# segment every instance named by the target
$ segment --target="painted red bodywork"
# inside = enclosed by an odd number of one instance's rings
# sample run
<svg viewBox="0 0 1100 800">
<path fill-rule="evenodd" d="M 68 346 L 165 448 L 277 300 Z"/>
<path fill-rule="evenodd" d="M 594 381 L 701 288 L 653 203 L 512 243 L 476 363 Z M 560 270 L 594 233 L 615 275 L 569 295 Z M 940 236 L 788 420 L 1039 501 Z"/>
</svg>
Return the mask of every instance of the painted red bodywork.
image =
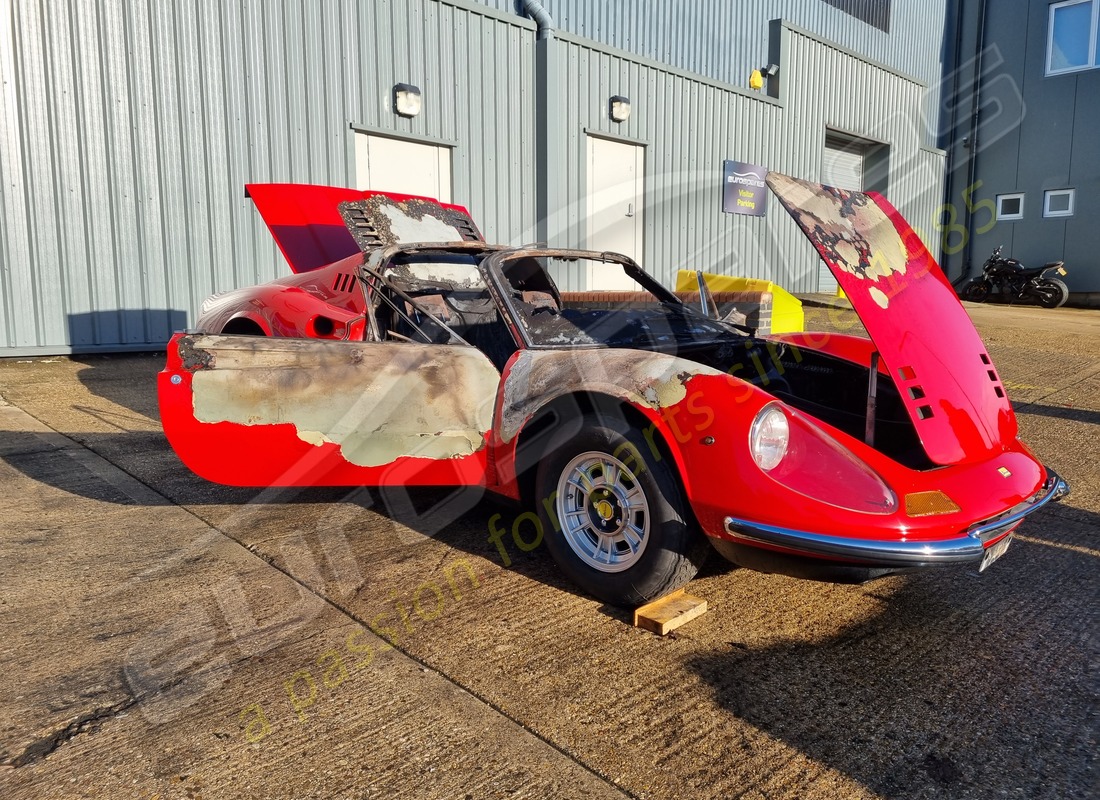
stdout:
<svg viewBox="0 0 1100 800">
<path fill-rule="evenodd" d="M 363 337 L 365 302 L 361 284 L 355 275 L 363 260 L 363 253 L 357 253 L 332 264 L 306 272 L 292 275 L 258 286 L 226 292 L 209 298 L 204 304 L 194 327 L 198 330 L 211 333 L 247 333 L 249 329 L 238 327 L 245 320 L 267 336 L 358 340 Z M 327 327 L 319 331 L 317 323 L 323 319 Z"/>
<path fill-rule="evenodd" d="M 268 336 L 355 340 L 363 338 L 365 303 L 361 285 L 355 276 L 364 256 L 337 210 L 341 202 L 364 200 L 381 194 L 394 201 L 429 200 L 418 196 L 306 184 L 250 184 L 245 187 L 294 274 L 258 286 L 239 288 L 212 296 L 204 304 L 193 328 L 205 332 L 261 333 Z M 468 209 L 454 204 L 439 204 L 469 217 Z"/>
<path fill-rule="evenodd" d="M 363 200 L 380 194 L 396 201 L 423 200 L 438 203 L 430 198 L 389 192 L 367 191 L 308 184 L 248 184 L 245 188 L 294 273 L 308 272 L 352 256 L 361 255 L 360 250 L 339 213 L 338 207 L 341 202 Z M 442 207 L 458 211 L 469 217 L 468 209 L 454 204 L 437 203 Z"/>
<path fill-rule="evenodd" d="M 1017 424 L 1007 397 L 985 347 L 947 279 L 916 233 L 888 201 L 876 193 L 866 193 L 871 204 L 852 204 L 853 193 L 834 190 L 829 194 L 820 193 L 815 185 L 780 176 L 768 178 L 773 189 L 827 264 L 870 334 L 875 348 L 897 386 L 929 459 L 943 465 L 986 459 L 1016 440 Z M 795 204 L 799 196 L 813 196 L 820 206 L 829 204 L 816 198 L 834 198 L 841 222 L 828 221 L 834 228 L 824 228 L 820 216 Z M 857 252 L 862 263 L 851 265 L 843 257 L 854 260 Z M 837 232 L 848 238 L 836 241 Z"/>
<path fill-rule="evenodd" d="M 749 454 L 747 432 L 758 412 L 774 399 L 770 394 L 731 375 L 695 375 L 686 381 L 687 394 L 681 402 L 659 409 L 635 402 L 635 408 L 645 415 L 660 441 L 667 443 L 686 494 L 702 528 L 710 537 L 727 538 L 721 523 L 727 515 L 742 515 L 764 524 L 800 529 L 809 527 L 820 533 L 886 541 L 902 537 L 913 540 L 942 538 L 947 533 L 963 534 L 971 524 L 1003 512 L 1038 492 L 1047 473 L 1022 442 L 1014 441 L 993 460 L 925 471 L 907 469 L 854 438 L 818 420 L 811 421 L 875 471 L 900 498 L 911 492 L 943 490 L 961 507 L 955 514 L 931 517 L 908 517 L 903 504 L 892 514 L 866 514 L 826 504 L 787 489 L 757 467 Z M 514 466 L 516 441 L 507 442 L 494 435 L 490 442 L 500 483 L 488 483 L 488 488 L 511 497 L 518 497 Z M 1002 466 L 1012 473 L 1008 479 L 999 470 Z"/>
<path fill-rule="evenodd" d="M 684 374 L 685 398 L 669 405 L 642 402 L 625 388 L 616 397 L 633 405 L 667 447 L 701 528 L 711 537 L 728 538 L 722 521 L 732 515 L 763 524 L 866 540 L 916 542 L 964 534 L 970 526 L 1014 508 L 1036 495 L 1048 474 L 1017 437 L 1016 419 L 983 343 L 934 259 L 898 213 L 883 197 L 870 195 L 904 245 L 905 269 L 873 282 L 840 268 L 827 250 L 818 248 L 874 339 L 822 333 L 785 334 L 771 339 L 867 366 L 874 352 L 881 353 L 880 374 L 896 383 L 928 456 L 939 468 L 921 470 L 904 467 L 852 436 L 794 410 L 877 474 L 899 499 L 896 510 L 884 514 L 855 511 L 794 492 L 757 467 L 748 449 L 749 428 L 761 408 L 777 400 L 764 389 L 727 374 Z M 402 457 L 387 465 L 361 468 L 345 461 L 336 445 L 307 443 L 288 425 L 209 424 L 195 420 L 191 388 L 192 375 L 204 366 L 184 364 L 177 349 L 179 334 L 168 347 L 168 362 L 158 381 L 163 429 L 181 458 L 195 473 L 220 482 L 259 486 L 378 485 L 472 485 L 514 498 L 520 497 L 515 467 L 517 438 L 501 436 L 514 355 L 488 396 L 496 400 L 492 426 L 476 453 L 438 460 Z M 208 319 L 226 319 L 226 308 L 261 321 L 268 335 L 305 336 L 312 315 L 323 312 L 343 325 L 340 338 L 362 338 L 364 305 L 358 282 L 342 293 L 335 290 L 364 259 L 334 210 L 337 201 L 365 196 L 361 191 L 279 185 L 248 189 L 297 275 L 212 301 Z M 910 492 L 944 491 L 960 510 L 936 516 L 908 517 L 902 498 Z M 888 298 L 886 308 L 868 292 L 871 285 Z M 562 394 L 586 388 L 561 386 Z"/>
<path fill-rule="evenodd" d="M 446 459 L 403 457 L 383 466 L 366 467 L 348 463 L 334 443 L 310 444 L 297 436 L 293 425 L 244 425 L 228 422 L 206 423 L 196 420 L 192 403 L 192 384 L 194 369 L 184 367 L 175 344 L 184 334 L 176 334 L 169 345 L 167 366 L 158 376 L 158 394 L 162 425 L 178 456 L 196 474 L 214 482 L 240 486 L 392 486 L 399 485 L 484 486 L 488 451 L 485 447 L 468 456 Z"/>
<path fill-rule="evenodd" d="M 813 351 L 824 353 L 864 366 L 869 366 L 873 355 L 877 349 L 875 343 L 865 337 L 829 332 L 789 332 L 771 335 L 769 339 Z M 886 372 L 887 367 L 880 362 L 879 369 L 880 373 Z"/>
<path fill-rule="evenodd" d="M 903 503 L 891 514 L 870 514 L 844 509 L 791 491 L 757 468 L 749 454 L 745 432 L 758 411 L 773 399 L 768 393 L 729 377 L 698 376 L 690 380 L 688 393 L 709 398 L 723 413 L 706 414 L 689 408 L 687 401 L 664 411 L 654 422 L 674 447 L 685 490 L 702 528 L 710 535 L 723 539 L 722 521 L 727 515 L 742 516 L 764 524 L 797 529 L 810 529 L 822 534 L 888 541 L 903 536 L 909 540 L 936 539 L 950 533 L 962 534 L 973 523 L 993 516 L 1037 493 L 1047 474 L 1022 443 L 1014 442 L 993 460 L 925 471 L 905 468 L 845 433 L 814 419 L 813 424 L 822 429 L 864 463 L 871 467 L 900 498 L 911 492 L 942 490 L 958 504 L 960 511 L 949 515 L 929 517 L 907 517 Z M 1013 473 L 1006 479 L 999 471 L 1001 466 Z M 701 440 L 710 435 L 716 443 L 708 446 Z"/>
</svg>

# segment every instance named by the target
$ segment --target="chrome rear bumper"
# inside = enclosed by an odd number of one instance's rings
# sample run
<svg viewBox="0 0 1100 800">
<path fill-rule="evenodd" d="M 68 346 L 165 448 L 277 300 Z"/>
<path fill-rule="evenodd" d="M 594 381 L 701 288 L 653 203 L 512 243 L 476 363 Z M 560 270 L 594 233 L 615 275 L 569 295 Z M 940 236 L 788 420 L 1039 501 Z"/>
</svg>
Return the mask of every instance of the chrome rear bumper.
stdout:
<svg viewBox="0 0 1100 800">
<path fill-rule="evenodd" d="M 963 534 L 934 541 L 862 540 L 778 527 L 727 517 L 724 521 L 725 532 L 738 544 L 778 549 L 789 554 L 880 567 L 902 568 L 972 562 L 980 562 L 986 546 L 1014 528 L 1027 516 L 1050 502 L 1061 499 L 1069 493 L 1069 485 L 1059 476 L 1048 468 L 1047 479 L 1038 493 L 1026 502 L 1000 515 L 974 524 Z"/>
</svg>

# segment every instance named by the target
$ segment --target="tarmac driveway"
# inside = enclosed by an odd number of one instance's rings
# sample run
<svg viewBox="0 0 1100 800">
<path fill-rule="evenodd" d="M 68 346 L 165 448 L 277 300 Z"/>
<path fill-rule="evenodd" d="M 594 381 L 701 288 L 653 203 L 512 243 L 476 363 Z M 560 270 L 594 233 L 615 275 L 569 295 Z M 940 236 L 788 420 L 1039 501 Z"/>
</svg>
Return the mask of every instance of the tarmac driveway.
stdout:
<svg viewBox="0 0 1100 800">
<path fill-rule="evenodd" d="M 711 611 L 665 639 L 631 628 L 626 614 L 579 595 L 561 579 L 521 519 L 475 493 L 444 491 L 251 491 L 205 484 L 180 465 L 158 429 L 153 380 L 162 358 L 150 355 L 0 361 L 0 520 L 0 796 L 7 797 L 923 797 L 1084 797 L 1097 795 L 1097 646 L 1100 486 L 1096 444 L 1100 421 L 1100 313 L 970 306 L 1016 407 L 1024 440 L 1073 484 L 1072 496 L 1026 521 L 1009 553 L 985 574 L 954 570 L 890 578 L 862 586 L 832 586 L 732 569 L 716 556 L 689 590 L 709 600 Z M 849 311 L 813 310 L 809 324 L 840 330 L 856 325 Z M 505 529 L 503 552 L 488 540 L 490 525 Z"/>
</svg>

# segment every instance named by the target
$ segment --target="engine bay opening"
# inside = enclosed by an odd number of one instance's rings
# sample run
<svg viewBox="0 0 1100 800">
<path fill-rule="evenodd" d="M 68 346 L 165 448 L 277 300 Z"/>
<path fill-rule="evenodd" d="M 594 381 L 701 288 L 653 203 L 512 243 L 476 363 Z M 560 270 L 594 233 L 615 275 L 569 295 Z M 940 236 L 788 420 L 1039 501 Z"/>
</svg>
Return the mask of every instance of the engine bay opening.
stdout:
<svg viewBox="0 0 1100 800">
<path fill-rule="evenodd" d="M 748 337 L 741 341 L 730 341 L 682 353 L 687 356 L 760 387 L 792 407 L 828 424 L 859 440 L 864 441 L 867 422 L 867 395 L 870 372 L 868 368 L 840 358 L 792 345 Z M 883 372 L 878 377 L 873 430 L 873 448 L 909 469 L 926 470 L 938 467 L 927 456 L 896 386 Z"/>
</svg>

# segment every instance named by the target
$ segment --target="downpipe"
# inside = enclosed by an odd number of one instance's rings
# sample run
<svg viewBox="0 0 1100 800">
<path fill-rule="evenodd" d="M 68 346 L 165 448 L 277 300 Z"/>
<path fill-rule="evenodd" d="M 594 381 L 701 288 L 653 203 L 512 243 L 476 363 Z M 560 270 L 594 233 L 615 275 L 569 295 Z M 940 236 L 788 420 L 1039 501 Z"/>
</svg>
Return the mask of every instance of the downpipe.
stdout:
<svg viewBox="0 0 1100 800">
<path fill-rule="evenodd" d="M 549 13 L 539 0 L 523 0 L 522 6 L 524 12 L 538 25 L 537 34 L 537 40 L 554 39 L 554 32 L 555 22 Z"/>
<path fill-rule="evenodd" d="M 972 187 L 976 180 L 979 143 L 978 138 L 982 82 L 982 69 L 987 23 L 987 0 L 980 0 L 978 11 L 978 27 L 974 76 L 972 113 L 970 122 L 969 151 L 967 169 L 967 187 Z M 964 211 L 967 236 L 962 274 L 954 283 L 956 288 L 963 285 L 969 278 L 972 269 L 973 249 L 973 215 L 970 209 L 970 205 L 966 204 Z"/>
</svg>

